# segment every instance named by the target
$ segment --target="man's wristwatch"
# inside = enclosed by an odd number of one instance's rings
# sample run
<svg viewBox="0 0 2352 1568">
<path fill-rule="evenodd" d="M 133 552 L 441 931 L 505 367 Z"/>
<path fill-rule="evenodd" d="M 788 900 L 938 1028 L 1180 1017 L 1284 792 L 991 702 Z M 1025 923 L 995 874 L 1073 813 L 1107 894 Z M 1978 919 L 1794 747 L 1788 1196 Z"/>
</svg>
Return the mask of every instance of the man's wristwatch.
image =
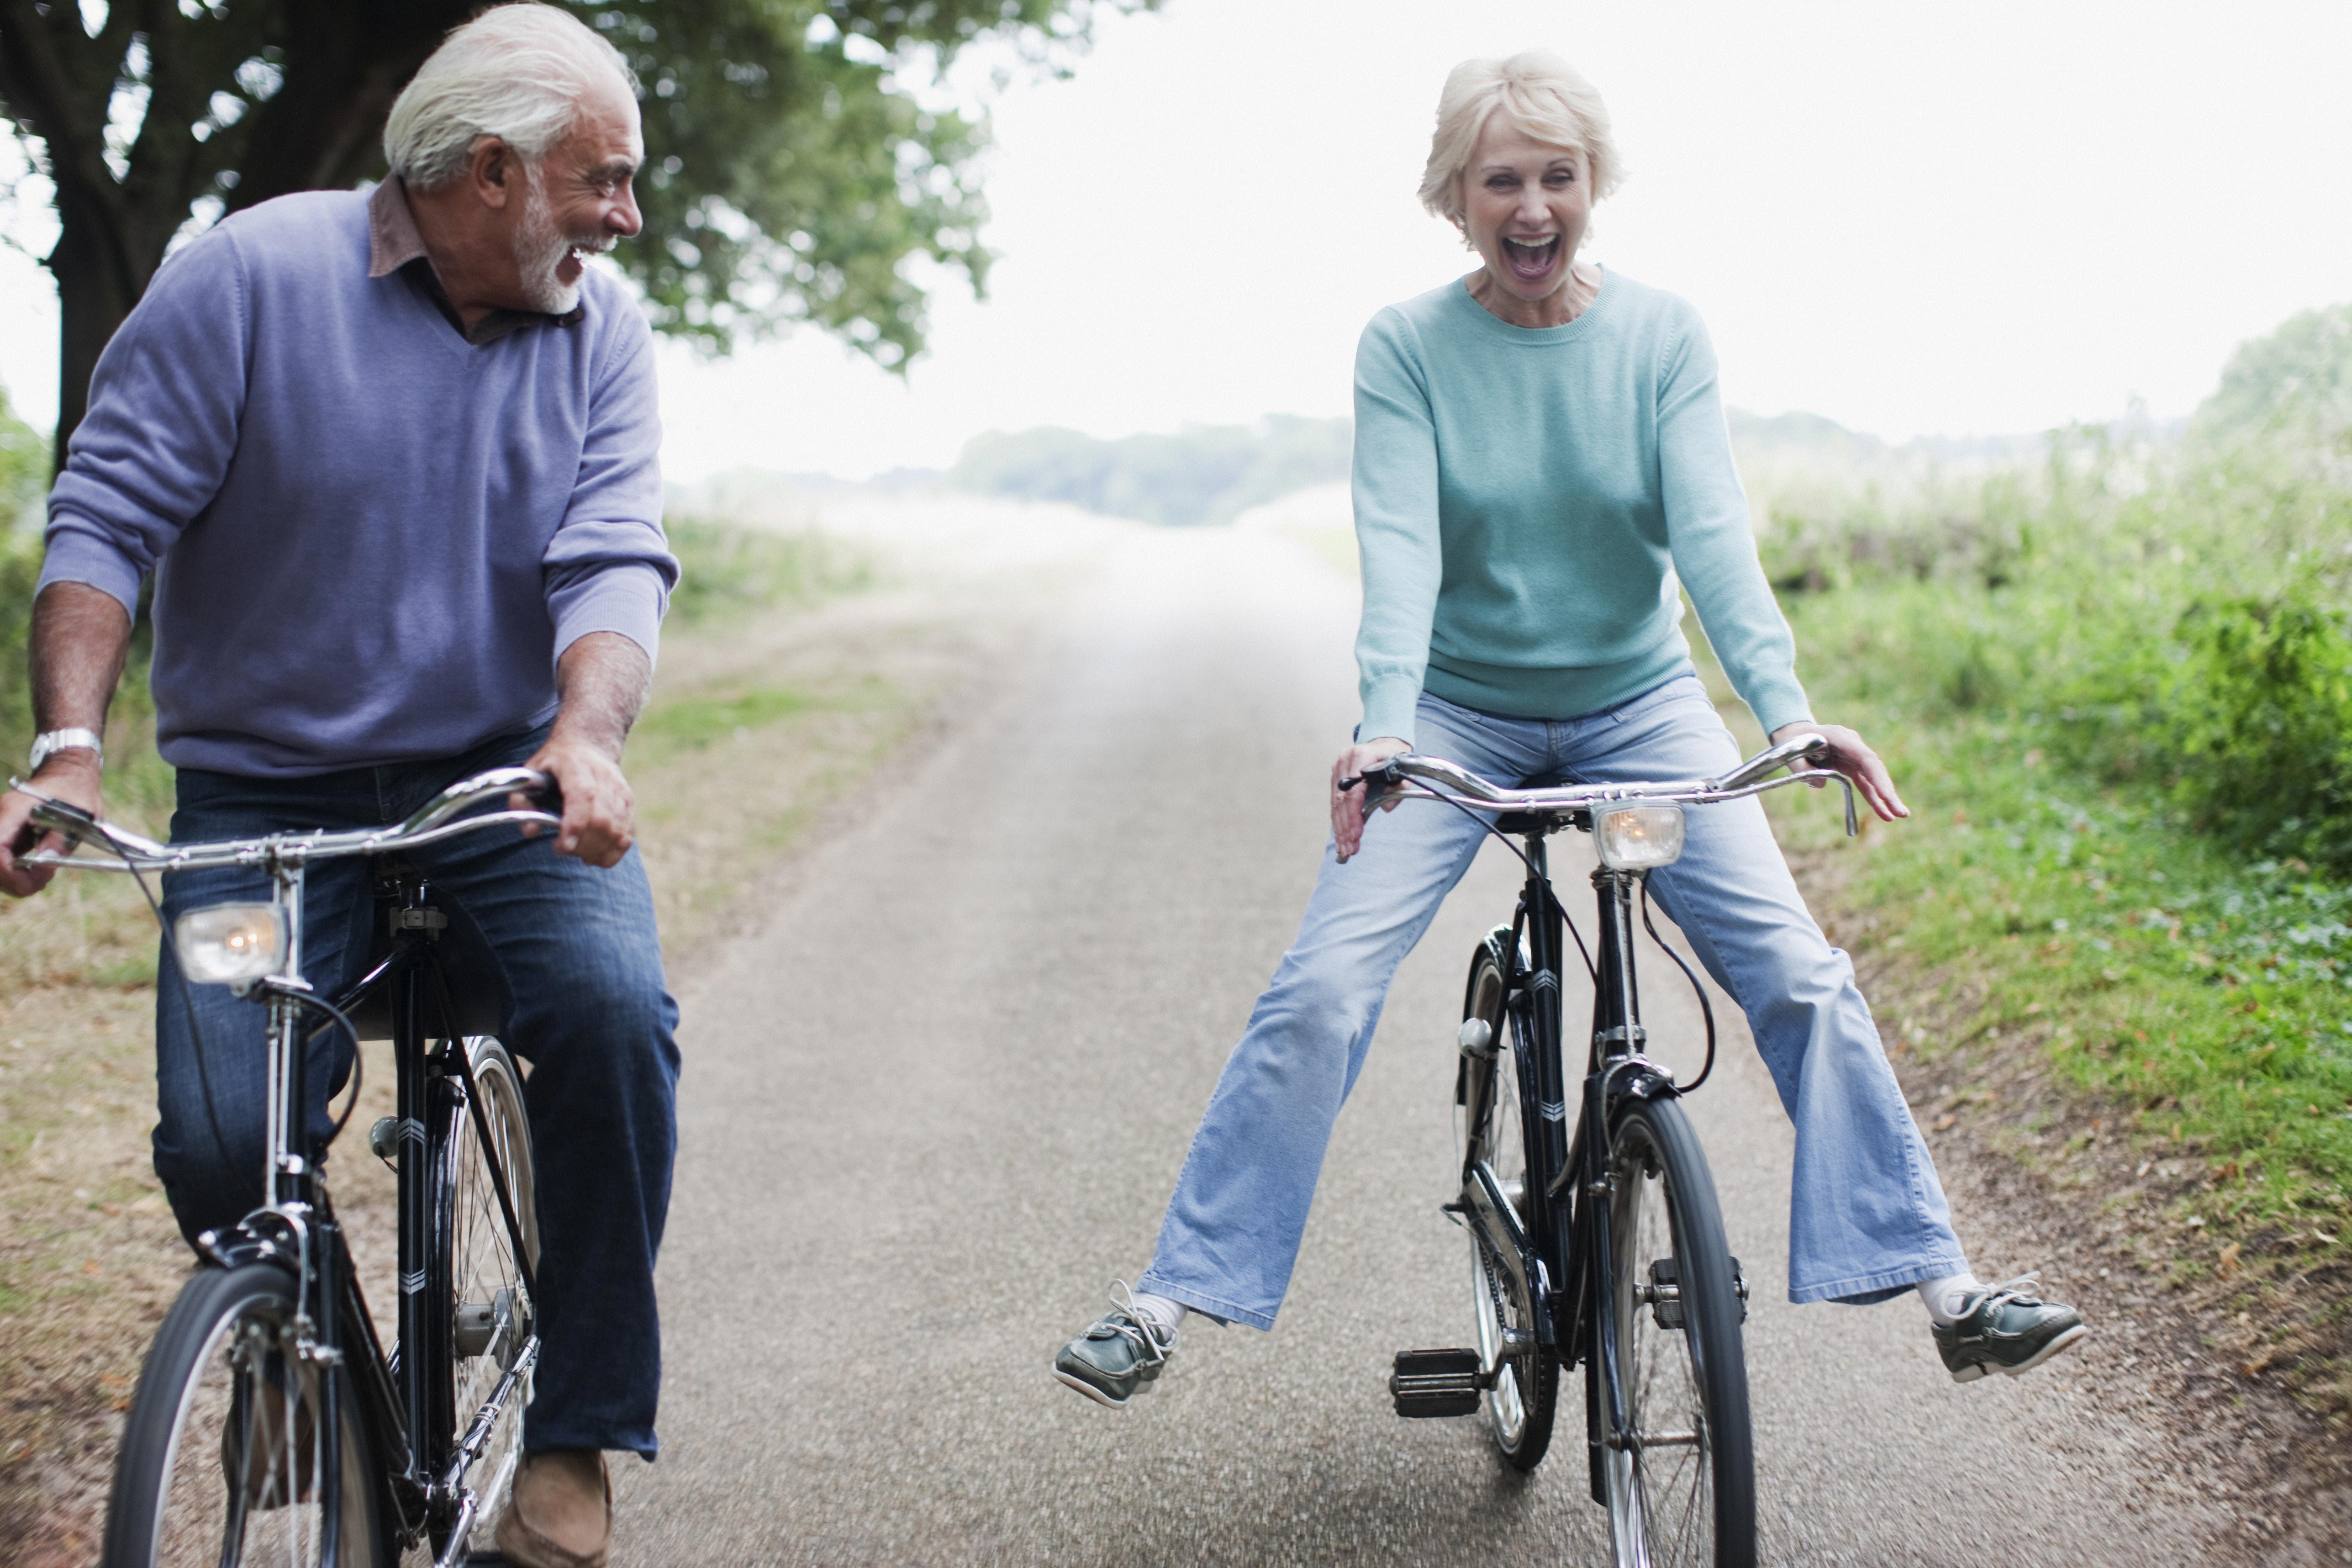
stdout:
<svg viewBox="0 0 2352 1568">
<path fill-rule="evenodd" d="M 70 749 L 87 749 L 94 752 L 102 768 L 103 761 L 102 736 L 96 731 L 84 728 L 68 728 L 40 733 L 33 741 L 28 765 L 28 775 L 37 774 L 47 760 L 57 752 Z"/>
</svg>

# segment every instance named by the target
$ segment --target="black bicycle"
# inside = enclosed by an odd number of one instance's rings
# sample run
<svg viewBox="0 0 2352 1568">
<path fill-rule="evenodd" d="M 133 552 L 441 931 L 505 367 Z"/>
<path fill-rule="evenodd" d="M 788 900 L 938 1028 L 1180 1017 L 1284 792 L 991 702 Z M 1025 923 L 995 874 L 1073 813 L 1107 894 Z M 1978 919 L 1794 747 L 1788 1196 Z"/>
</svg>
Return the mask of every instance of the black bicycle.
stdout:
<svg viewBox="0 0 2352 1568">
<path fill-rule="evenodd" d="M 1370 805 L 1392 797 L 1438 800 L 1490 820 L 1496 836 L 1520 835 L 1527 877 L 1513 920 L 1482 942 L 1469 967 L 1453 1096 L 1462 1129 L 1458 1189 L 1443 1208 L 1470 1233 L 1475 1348 L 1400 1352 L 1390 1383 L 1399 1415 L 1485 1415 L 1502 1460 L 1532 1472 L 1550 1447 L 1562 1371 L 1581 1363 L 1591 1497 L 1606 1508 L 1620 1565 L 1709 1564 L 1742 1568 L 1756 1562 L 1753 1444 L 1742 1334 L 1748 1285 L 1727 1244 L 1706 1152 L 1677 1100 L 1705 1081 L 1715 1063 L 1715 1024 L 1704 986 L 1650 921 L 1645 877 L 1682 855 L 1685 806 L 1732 800 L 1798 782 L 1835 780 L 1845 788 L 1848 833 L 1856 831 L 1852 784 L 1833 773 L 1769 775 L 1826 749 L 1820 736 L 1801 736 L 1762 752 L 1722 779 L 1507 791 L 1444 761 L 1406 754 L 1368 772 Z M 1706 1066 L 1685 1084 L 1646 1055 L 1634 959 L 1636 919 L 1697 991 L 1706 1034 Z M 1569 826 L 1594 835 L 1598 939 L 1589 952 L 1550 886 L 1545 839 Z M 1580 1097 L 1570 1121 L 1562 984 L 1570 938 L 1593 989 L 1592 1026 Z"/>
<path fill-rule="evenodd" d="M 189 910 L 167 932 L 188 982 L 223 984 L 267 1006 L 269 1094 L 265 1203 L 232 1229 L 201 1237 L 202 1263 L 172 1308 L 145 1361 L 118 1455 L 102 1560 L 107 1568 L 230 1568 L 240 1563 L 388 1568 L 422 1543 L 440 1568 L 463 1562 L 509 1489 L 539 1347 L 533 1309 L 538 1237 L 530 1139 L 517 1064 L 494 1035 L 504 1006 L 503 988 L 477 946 L 446 939 L 452 921 L 403 852 L 499 825 L 557 823 L 548 811 L 512 808 L 465 815 L 512 794 L 553 797 L 546 774 L 509 767 L 457 783 L 403 824 L 380 829 L 162 846 L 42 796 L 32 822 L 67 836 L 66 853 L 28 856 L 31 864 L 144 873 L 235 866 L 266 870 L 272 899 Z M 354 1044 L 351 1106 L 358 1104 L 358 1041 L 389 1038 L 397 1079 L 396 1113 L 371 1129 L 370 1148 L 398 1173 L 397 1343 L 384 1349 L 329 1197 L 325 1165 L 351 1110 L 324 1139 L 309 1131 L 309 1047 L 331 1029 Z M 363 979 L 329 1000 L 300 976 L 303 883 L 309 863 L 355 855 L 373 860 L 377 947 Z"/>
</svg>

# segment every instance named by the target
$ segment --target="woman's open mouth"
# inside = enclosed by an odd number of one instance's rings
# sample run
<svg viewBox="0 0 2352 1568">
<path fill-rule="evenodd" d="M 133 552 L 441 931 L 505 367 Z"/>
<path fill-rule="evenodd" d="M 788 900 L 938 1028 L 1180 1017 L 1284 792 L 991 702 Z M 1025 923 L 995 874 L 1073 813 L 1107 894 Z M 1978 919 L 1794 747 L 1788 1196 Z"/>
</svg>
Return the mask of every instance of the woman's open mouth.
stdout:
<svg viewBox="0 0 2352 1568">
<path fill-rule="evenodd" d="M 1538 281 L 1553 268 L 1560 247 L 1560 237 L 1556 234 L 1539 241 L 1526 241 L 1502 237 L 1502 247 L 1506 262 L 1517 277 L 1525 281 Z"/>
</svg>

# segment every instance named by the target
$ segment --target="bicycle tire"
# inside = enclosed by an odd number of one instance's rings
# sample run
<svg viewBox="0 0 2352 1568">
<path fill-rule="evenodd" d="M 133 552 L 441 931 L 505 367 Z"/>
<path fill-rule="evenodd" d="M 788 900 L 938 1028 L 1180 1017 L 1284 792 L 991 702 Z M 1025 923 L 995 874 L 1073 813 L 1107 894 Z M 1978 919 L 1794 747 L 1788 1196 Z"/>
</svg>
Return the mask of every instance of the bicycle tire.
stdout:
<svg viewBox="0 0 2352 1568">
<path fill-rule="evenodd" d="M 1549 1449 L 1555 1419 L 1559 1367 L 1555 1349 L 1538 1343 L 1532 1306 L 1514 1289 L 1510 1275 L 1487 1256 L 1475 1227 L 1465 1224 L 1469 1236 L 1472 1304 L 1482 1355 L 1488 1342 L 1517 1339 L 1518 1352 L 1496 1357 L 1496 1384 L 1481 1395 L 1481 1413 L 1502 1462 L 1522 1473 L 1534 1471 Z M 1494 1048 L 1492 1056 L 1462 1055 L 1456 1099 L 1464 1112 L 1465 1171 L 1480 1159 L 1486 1160 L 1523 1223 L 1528 1218 L 1523 1192 L 1530 1157 L 1517 1077 L 1519 1044 L 1506 1008 L 1504 958 L 1509 933 L 1507 928 L 1490 936 L 1474 955 L 1465 988 L 1464 1017 L 1486 1022 Z"/>
<path fill-rule="evenodd" d="M 313 1482 L 322 1447 L 317 1416 L 326 1383 L 291 1350 L 297 1291 L 291 1275 L 272 1263 L 253 1263 L 232 1269 L 203 1268 L 184 1287 L 149 1351 L 118 1453 L 101 1561 L 105 1568 L 212 1568 L 238 1563 L 324 1564 L 323 1520 Z M 346 1369 L 331 1368 L 341 1435 L 340 1539 L 334 1568 L 391 1568 L 399 1556 L 388 1534 L 384 1479 Z"/>
<path fill-rule="evenodd" d="M 477 1122 L 464 1104 L 454 1104 L 437 1139 L 433 1241 L 447 1291 L 441 1308 L 449 1315 L 449 1404 L 454 1427 L 448 1440 L 454 1449 L 490 1397 L 535 1326 L 535 1311 L 482 1151 Z M 539 1227 L 532 1147 L 520 1074 L 506 1047 L 491 1037 L 470 1037 L 463 1041 L 533 1270 L 539 1262 Z M 502 1412 L 468 1478 L 479 1499 L 470 1544 L 486 1550 L 521 1454 L 522 1419 L 532 1391 L 527 1372 Z"/>
<path fill-rule="evenodd" d="M 1753 1568 L 1756 1559 L 1753 1436 L 1741 1325 L 1745 1308 L 1704 1150 L 1681 1107 L 1669 1099 L 1627 1100 L 1614 1114 L 1609 1159 L 1610 1268 L 1598 1288 L 1612 1292 L 1615 1331 L 1605 1339 L 1595 1310 L 1587 1388 L 1617 1562 L 1659 1568 Z M 1625 1394 L 1628 1432 L 1607 1431 L 1603 1357 L 1612 1363 Z"/>
</svg>

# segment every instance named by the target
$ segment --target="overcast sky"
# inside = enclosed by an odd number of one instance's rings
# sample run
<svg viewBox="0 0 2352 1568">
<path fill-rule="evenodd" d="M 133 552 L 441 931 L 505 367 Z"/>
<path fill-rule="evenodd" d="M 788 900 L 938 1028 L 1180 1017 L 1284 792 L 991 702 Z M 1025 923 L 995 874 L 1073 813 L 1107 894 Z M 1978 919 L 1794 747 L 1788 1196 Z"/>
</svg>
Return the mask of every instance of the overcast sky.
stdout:
<svg viewBox="0 0 2352 1568">
<path fill-rule="evenodd" d="M 2352 299 L 2352 4 L 1524 4 L 1503 0 L 1170 0 L 1157 15 L 1108 18 L 1073 80 L 1016 83 L 996 104 L 987 239 L 1002 254 L 986 302 L 950 283 L 934 307 L 931 350 L 903 384 L 812 331 L 712 363 L 677 344 L 662 352 L 667 469 L 680 480 L 740 465 L 861 475 L 898 465 L 946 465 L 977 431 L 1056 423 L 1108 436 L 1279 413 L 1345 414 L 1355 338 L 1371 310 L 1466 271 L 1460 243 L 1413 199 L 1441 79 L 1457 59 L 1544 45 L 1576 63 L 1608 100 L 1630 179 L 1599 211 L 1590 257 L 1693 300 L 1713 328 L 1729 402 L 1762 413 L 1807 408 L 1877 435 L 2008 433 L 2116 415 L 2136 395 L 2161 417 L 2192 409 L 2234 345 L 2301 309 Z M 37 267 L 0 254 L 0 381 L 41 421 L 54 413 L 54 300 Z"/>
</svg>

